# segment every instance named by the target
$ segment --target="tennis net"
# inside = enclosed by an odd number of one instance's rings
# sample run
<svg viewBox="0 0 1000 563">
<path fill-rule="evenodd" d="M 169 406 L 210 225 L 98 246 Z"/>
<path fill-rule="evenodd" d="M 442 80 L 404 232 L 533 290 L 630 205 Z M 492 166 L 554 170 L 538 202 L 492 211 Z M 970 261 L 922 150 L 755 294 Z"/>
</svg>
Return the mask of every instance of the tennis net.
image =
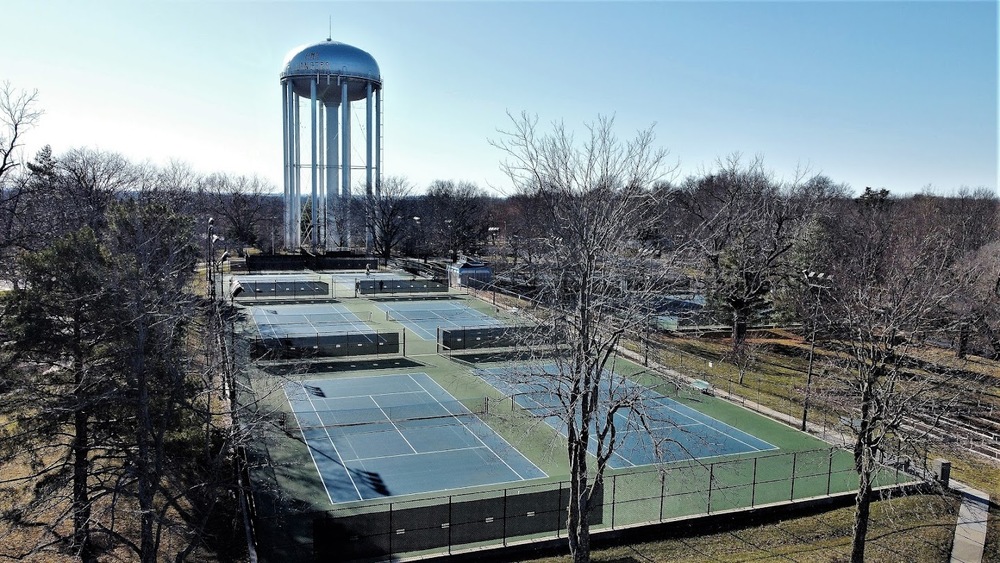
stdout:
<svg viewBox="0 0 1000 563">
<path fill-rule="evenodd" d="M 447 320 L 459 321 L 462 320 L 475 320 L 483 318 L 486 315 L 472 309 L 450 309 L 446 310 L 414 310 L 402 311 L 390 310 L 386 311 L 386 320 L 395 321 Z"/>
<path fill-rule="evenodd" d="M 400 426 L 419 427 L 450 426 L 488 414 L 488 399 L 484 397 L 479 398 L 442 402 L 354 409 L 316 410 L 296 413 L 299 426 L 303 431 L 322 429 L 328 431 L 344 431 L 351 434 L 385 432 Z"/>
<path fill-rule="evenodd" d="M 366 312 L 348 313 L 325 313 L 309 315 L 308 318 L 313 325 L 344 324 L 362 322 L 371 322 L 373 319 L 373 314 L 370 310 Z"/>
</svg>

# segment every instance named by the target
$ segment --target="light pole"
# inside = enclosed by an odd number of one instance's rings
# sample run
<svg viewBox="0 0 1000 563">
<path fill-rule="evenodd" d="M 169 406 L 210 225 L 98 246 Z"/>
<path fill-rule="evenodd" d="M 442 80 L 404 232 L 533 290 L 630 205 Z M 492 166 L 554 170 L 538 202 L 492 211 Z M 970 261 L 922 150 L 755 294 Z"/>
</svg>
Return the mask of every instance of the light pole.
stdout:
<svg viewBox="0 0 1000 563">
<path fill-rule="evenodd" d="M 421 217 L 417 216 L 414 216 L 413 219 L 415 226 L 416 233 L 414 245 L 414 253 L 418 259 L 421 257 L 422 250 L 423 248 L 422 244 L 426 244 L 426 241 L 422 241 L 420 236 L 421 234 Z M 424 256 L 424 261 L 426 264 L 426 256 Z"/>
<path fill-rule="evenodd" d="M 215 226 L 213 217 L 208 218 L 207 239 L 206 271 L 207 281 L 209 285 L 209 295 L 213 305 L 216 295 L 214 266 L 215 262 L 214 257 L 214 244 L 218 238 L 214 233 Z"/>
<path fill-rule="evenodd" d="M 205 262 L 206 266 L 206 281 L 210 282 L 212 277 L 211 268 L 213 253 L 213 249 L 214 223 L 214 218 L 210 217 L 209 216 L 207 224 L 206 247 L 206 258 Z"/>
<path fill-rule="evenodd" d="M 807 379 L 803 407 L 803 412 L 801 426 L 802 431 L 806 431 L 810 396 L 814 354 L 818 319 L 817 319 L 820 303 L 820 295 L 822 290 L 830 288 L 829 283 L 832 277 L 823 273 L 804 271 L 802 273 L 809 290 L 814 296 L 813 308 L 811 318 L 811 331 L 810 346 L 808 358 Z"/>
<path fill-rule="evenodd" d="M 457 262 L 457 249 L 454 248 L 454 235 L 452 227 L 453 223 L 453 219 L 445 219 L 444 222 L 446 231 L 447 239 L 448 251 L 450 255 L 452 262 Z"/>
</svg>

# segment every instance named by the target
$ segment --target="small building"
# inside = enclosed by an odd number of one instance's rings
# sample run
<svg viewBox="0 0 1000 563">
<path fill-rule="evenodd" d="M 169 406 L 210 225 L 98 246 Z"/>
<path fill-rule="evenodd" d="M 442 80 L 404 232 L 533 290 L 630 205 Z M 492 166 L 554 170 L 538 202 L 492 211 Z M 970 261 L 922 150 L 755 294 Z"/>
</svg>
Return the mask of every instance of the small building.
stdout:
<svg viewBox="0 0 1000 563">
<path fill-rule="evenodd" d="M 453 287 L 458 287 L 463 285 L 474 287 L 482 287 L 491 283 L 493 276 L 493 270 L 487 263 L 469 258 L 464 258 L 455 263 L 451 264 L 447 267 L 448 273 L 449 285 Z"/>
</svg>

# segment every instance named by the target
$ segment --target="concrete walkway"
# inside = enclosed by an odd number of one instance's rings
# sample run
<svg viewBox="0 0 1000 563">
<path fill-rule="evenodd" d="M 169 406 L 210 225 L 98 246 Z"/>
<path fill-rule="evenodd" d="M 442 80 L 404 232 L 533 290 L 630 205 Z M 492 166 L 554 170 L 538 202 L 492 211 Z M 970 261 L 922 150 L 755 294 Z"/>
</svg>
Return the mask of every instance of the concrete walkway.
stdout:
<svg viewBox="0 0 1000 563">
<path fill-rule="evenodd" d="M 951 488 L 962 494 L 962 503 L 959 513 L 950 562 L 955 563 L 981 563 L 983 556 L 987 530 L 988 509 L 990 501 L 989 495 L 984 492 L 971 488 L 962 483 L 952 480 L 950 484 Z"/>
</svg>

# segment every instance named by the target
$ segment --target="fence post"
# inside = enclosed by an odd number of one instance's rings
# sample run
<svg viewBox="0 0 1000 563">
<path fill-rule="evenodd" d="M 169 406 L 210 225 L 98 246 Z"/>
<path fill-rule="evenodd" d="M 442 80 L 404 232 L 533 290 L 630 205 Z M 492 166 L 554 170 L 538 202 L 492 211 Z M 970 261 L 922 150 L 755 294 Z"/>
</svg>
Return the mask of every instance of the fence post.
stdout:
<svg viewBox="0 0 1000 563">
<path fill-rule="evenodd" d="M 562 481 L 560 481 L 559 486 L 557 498 L 557 512 L 561 508 L 562 502 L 562 494 L 561 496 L 562 488 Z M 556 532 L 557 534 L 557 538 L 560 538 L 562 519 L 557 517 L 557 528 Z"/>
<path fill-rule="evenodd" d="M 834 448 L 831 447 L 829 450 L 828 463 L 828 470 L 827 493 L 828 497 L 831 493 L 832 468 L 834 453 Z"/>
<path fill-rule="evenodd" d="M 448 500 L 448 506 L 449 510 L 448 519 L 448 554 L 451 555 L 452 547 L 452 532 L 453 508 L 452 497 L 453 496 L 449 495 Z"/>
<path fill-rule="evenodd" d="M 710 463 L 710 468 L 708 488 L 707 510 L 706 514 L 711 514 L 712 487 L 714 479 L 714 463 Z"/>
<path fill-rule="evenodd" d="M 757 466 L 758 458 L 754 456 L 753 461 L 753 473 L 751 487 L 751 509 L 755 506 L 756 480 L 757 474 Z"/>
<path fill-rule="evenodd" d="M 503 488 L 503 511 L 502 536 L 503 546 L 506 547 L 507 545 L 507 490 L 509 489 Z"/>
<path fill-rule="evenodd" d="M 389 529 L 387 530 L 388 536 L 388 555 L 391 557 L 393 554 L 393 538 L 394 534 L 393 517 L 393 503 L 389 503 Z"/>
<path fill-rule="evenodd" d="M 660 496 L 659 519 L 661 523 L 663 519 L 663 512 L 665 492 L 665 487 L 666 477 L 664 472 L 660 472 L 661 487 Z"/>
<path fill-rule="evenodd" d="M 793 452 L 793 459 L 791 475 L 790 495 L 789 500 L 792 501 L 794 497 L 794 487 L 796 474 L 797 458 L 797 452 Z"/>
<path fill-rule="evenodd" d="M 616 502 L 617 474 L 612 477 L 612 491 L 611 502 L 612 506 L 611 523 L 611 529 L 613 530 L 615 526 Z"/>
</svg>

